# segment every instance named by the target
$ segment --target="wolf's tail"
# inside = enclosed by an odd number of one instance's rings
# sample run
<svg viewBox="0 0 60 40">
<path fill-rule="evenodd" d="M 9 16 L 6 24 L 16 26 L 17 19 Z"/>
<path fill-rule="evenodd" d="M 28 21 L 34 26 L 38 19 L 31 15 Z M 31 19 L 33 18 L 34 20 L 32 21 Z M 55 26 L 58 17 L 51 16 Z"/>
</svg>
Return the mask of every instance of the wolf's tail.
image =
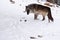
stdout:
<svg viewBox="0 0 60 40">
<path fill-rule="evenodd" d="M 54 21 L 54 20 L 51 13 L 51 9 L 49 8 L 48 16 L 49 20 Z"/>
</svg>

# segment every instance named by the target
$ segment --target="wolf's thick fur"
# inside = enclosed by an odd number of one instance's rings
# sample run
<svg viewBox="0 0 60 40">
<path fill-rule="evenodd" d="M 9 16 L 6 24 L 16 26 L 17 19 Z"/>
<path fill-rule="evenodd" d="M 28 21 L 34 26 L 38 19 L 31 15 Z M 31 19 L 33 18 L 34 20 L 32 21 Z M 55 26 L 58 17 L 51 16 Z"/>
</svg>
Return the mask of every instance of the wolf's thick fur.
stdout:
<svg viewBox="0 0 60 40">
<path fill-rule="evenodd" d="M 49 23 L 51 19 L 52 22 L 53 20 L 53 18 L 51 13 L 51 9 L 48 7 L 38 4 L 30 4 L 27 6 L 26 7 L 25 11 L 27 12 L 27 16 L 30 12 L 34 13 L 34 19 L 38 19 L 37 18 L 38 15 L 42 15 L 43 17 L 42 21 L 45 20 L 45 16 L 48 16 Z"/>
</svg>

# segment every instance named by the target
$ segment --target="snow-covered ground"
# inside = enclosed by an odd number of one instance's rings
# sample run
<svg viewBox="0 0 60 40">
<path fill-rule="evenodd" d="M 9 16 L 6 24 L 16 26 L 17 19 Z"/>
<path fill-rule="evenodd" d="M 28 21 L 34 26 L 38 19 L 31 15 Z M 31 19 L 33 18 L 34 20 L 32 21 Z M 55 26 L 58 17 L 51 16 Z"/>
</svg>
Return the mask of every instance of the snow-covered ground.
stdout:
<svg viewBox="0 0 60 40">
<path fill-rule="evenodd" d="M 34 20 L 33 14 L 27 15 L 25 12 L 24 14 L 25 6 L 31 3 L 37 3 L 36 0 L 15 0 L 15 4 L 13 4 L 8 0 L 1 0 L 0 3 L 0 40 L 60 40 L 60 8 L 54 7 L 51 8 L 53 19 L 54 17 L 54 22 L 52 22 L 48 23 L 47 16 L 45 21 L 41 21 L 42 17 L 40 16 L 38 16 L 39 20 Z M 35 37 L 35 39 L 31 39 L 30 37 Z M 42 36 L 43 37 L 38 37 L 38 35 Z M 23 20 L 28 20 L 26 22 Z M 21 22 L 21 20 L 22 20 L 22 21 Z"/>
</svg>

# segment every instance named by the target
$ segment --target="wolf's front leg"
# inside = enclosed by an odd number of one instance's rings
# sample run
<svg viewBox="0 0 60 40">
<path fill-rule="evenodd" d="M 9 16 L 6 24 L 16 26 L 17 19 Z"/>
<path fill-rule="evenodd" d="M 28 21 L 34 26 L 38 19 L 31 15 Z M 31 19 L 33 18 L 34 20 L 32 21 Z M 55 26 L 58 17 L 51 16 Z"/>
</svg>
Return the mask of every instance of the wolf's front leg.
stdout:
<svg viewBox="0 0 60 40">
<path fill-rule="evenodd" d="M 37 20 L 38 15 L 36 14 L 34 14 L 34 20 Z"/>
<path fill-rule="evenodd" d="M 45 16 L 44 15 L 42 21 L 46 20 L 45 19 Z"/>
</svg>

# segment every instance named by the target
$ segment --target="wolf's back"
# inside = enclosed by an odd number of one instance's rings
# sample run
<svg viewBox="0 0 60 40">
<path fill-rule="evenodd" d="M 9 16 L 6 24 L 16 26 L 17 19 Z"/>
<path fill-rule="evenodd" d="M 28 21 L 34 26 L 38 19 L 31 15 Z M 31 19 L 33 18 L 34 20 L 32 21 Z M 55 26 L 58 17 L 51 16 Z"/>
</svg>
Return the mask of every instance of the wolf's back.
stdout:
<svg viewBox="0 0 60 40">
<path fill-rule="evenodd" d="M 49 7 L 38 4 L 30 4 L 27 6 L 31 9 L 40 9 L 49 8 Z"/>
</svg>

